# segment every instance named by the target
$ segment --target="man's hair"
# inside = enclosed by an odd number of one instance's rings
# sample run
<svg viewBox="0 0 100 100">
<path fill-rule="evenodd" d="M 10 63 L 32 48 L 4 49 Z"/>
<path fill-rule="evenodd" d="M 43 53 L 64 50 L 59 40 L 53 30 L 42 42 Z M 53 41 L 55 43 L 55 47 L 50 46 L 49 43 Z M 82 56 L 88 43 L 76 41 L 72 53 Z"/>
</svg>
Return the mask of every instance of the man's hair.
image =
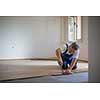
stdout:
<svg viewBox="0 0 100 100">
<path fill-rule="evenodd" d="M 81 47 L 75 42 L 73 42 L 70 46 L 76 50 L 77 50 Z"/>
</svg>

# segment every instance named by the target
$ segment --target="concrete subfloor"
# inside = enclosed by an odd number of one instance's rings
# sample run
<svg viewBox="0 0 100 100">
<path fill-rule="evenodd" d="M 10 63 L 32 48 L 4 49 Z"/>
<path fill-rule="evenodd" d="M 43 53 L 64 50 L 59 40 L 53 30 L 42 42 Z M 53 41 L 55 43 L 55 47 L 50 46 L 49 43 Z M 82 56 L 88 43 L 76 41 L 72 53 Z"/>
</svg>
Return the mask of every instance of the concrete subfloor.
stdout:
<svg viewBox="0 0 100 100">
<path fill-rule="evenodd" d="M 65 75 L 51 76 L 47 76 L 34 78 L 30 77 L 32 78 L 21 79 L 17 79 L 5 81 L 1 81 L 1 82 L 8 83 L 87 83 L 88 81 L 88 72 L 85 72 L 81 73 L 77 73 L 70 75 Z"/>
</svg>

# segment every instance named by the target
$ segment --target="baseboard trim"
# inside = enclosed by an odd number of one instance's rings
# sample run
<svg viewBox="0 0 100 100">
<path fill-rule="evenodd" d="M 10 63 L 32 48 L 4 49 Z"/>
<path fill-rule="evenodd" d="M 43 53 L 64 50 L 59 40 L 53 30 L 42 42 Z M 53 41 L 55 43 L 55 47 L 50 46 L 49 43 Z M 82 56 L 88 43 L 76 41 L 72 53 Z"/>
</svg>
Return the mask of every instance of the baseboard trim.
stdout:
<svg viewBox="0 0 100 100">
<path fill-rule="evenodd" d="M 89 63 L 87 62 L 89 61 L 85 60 L 77 59 L 79 60 L 77 61 Z"/>
<path fill-rule="evenodd" d="M 50 60 L 57 61 L 57 58 L 55 57 L 51 57 L 49 58 L 22 58 L 10 59 L 0 59 L 0 61 L 6 61 L 19 60 Z M 78 59 L 78 61 L 84 62 L 89 63 L 87 62 L 89 61 L 85 60 Z"/>
<path fill-rule="evenodd" d="M 9 61 L 12 60 L 10 61 L 15 60 L 57 60 L 57 58 L 16 58 L 14 59 L 0 59 L 0 61 Z"/>
</svg>

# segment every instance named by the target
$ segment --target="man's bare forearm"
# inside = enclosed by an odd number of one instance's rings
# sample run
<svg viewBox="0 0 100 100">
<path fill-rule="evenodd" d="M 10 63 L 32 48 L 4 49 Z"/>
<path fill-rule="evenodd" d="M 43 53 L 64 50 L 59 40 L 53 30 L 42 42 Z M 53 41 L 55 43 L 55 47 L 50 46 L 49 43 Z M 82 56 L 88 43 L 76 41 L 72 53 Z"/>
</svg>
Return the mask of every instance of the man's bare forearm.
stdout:
<svg viewBox="0 0 100 100">
<path fill-rule="evenodd" d="M 56 51 L 56 54 L 58 62 L 59 65 L 63 65 L 63 63 L 61 55 L 61 49 L 59 47 Z"/>
<path fill-rule="evenodd" d="M 61 49 L 59 47 L 56 51 L 56 55 L 58 59 L 61 59 Z"/>
<path fill-rule="evenodd" d="M 70 70 L 71 68 L 71 71 L 74 66 L 77 60 L 77 58 L 73 58 L 71 63 L 69 67 Z"/>
</svg>

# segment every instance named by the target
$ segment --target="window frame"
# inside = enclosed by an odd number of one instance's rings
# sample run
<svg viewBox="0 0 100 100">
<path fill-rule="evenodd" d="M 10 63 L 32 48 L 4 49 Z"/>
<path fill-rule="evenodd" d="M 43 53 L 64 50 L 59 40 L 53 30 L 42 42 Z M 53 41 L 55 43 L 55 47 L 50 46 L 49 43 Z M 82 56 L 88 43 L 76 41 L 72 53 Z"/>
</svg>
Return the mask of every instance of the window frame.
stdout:
<svg viewBox="0 0 100 100">
<path fill-rule="evenodd" d="M 68 36 L 68 41 L 70 42 L 77 41 L 81 41 L 82 39 L 82 17 L 80 16 L 69 16 L 67 17 L 72 17 L 74 21 L 74 40 L 70 40 L 69 37 L 69 21 L 67 25 L 68 25 L 67 29 L 68 27 L 68 34 L 67 32 Z M 78 33 L 77 29 L 78 31 L 78 24 L 77 26 L 78 22 L 77 19 L 78 21 L 78 17 L 80 17 L 80 27 L 79 25 L 80 29 L 80 31 L 81 35 L 79 40 L 77 35 L 78 35 L 77 31 Z"/>
</svg>

